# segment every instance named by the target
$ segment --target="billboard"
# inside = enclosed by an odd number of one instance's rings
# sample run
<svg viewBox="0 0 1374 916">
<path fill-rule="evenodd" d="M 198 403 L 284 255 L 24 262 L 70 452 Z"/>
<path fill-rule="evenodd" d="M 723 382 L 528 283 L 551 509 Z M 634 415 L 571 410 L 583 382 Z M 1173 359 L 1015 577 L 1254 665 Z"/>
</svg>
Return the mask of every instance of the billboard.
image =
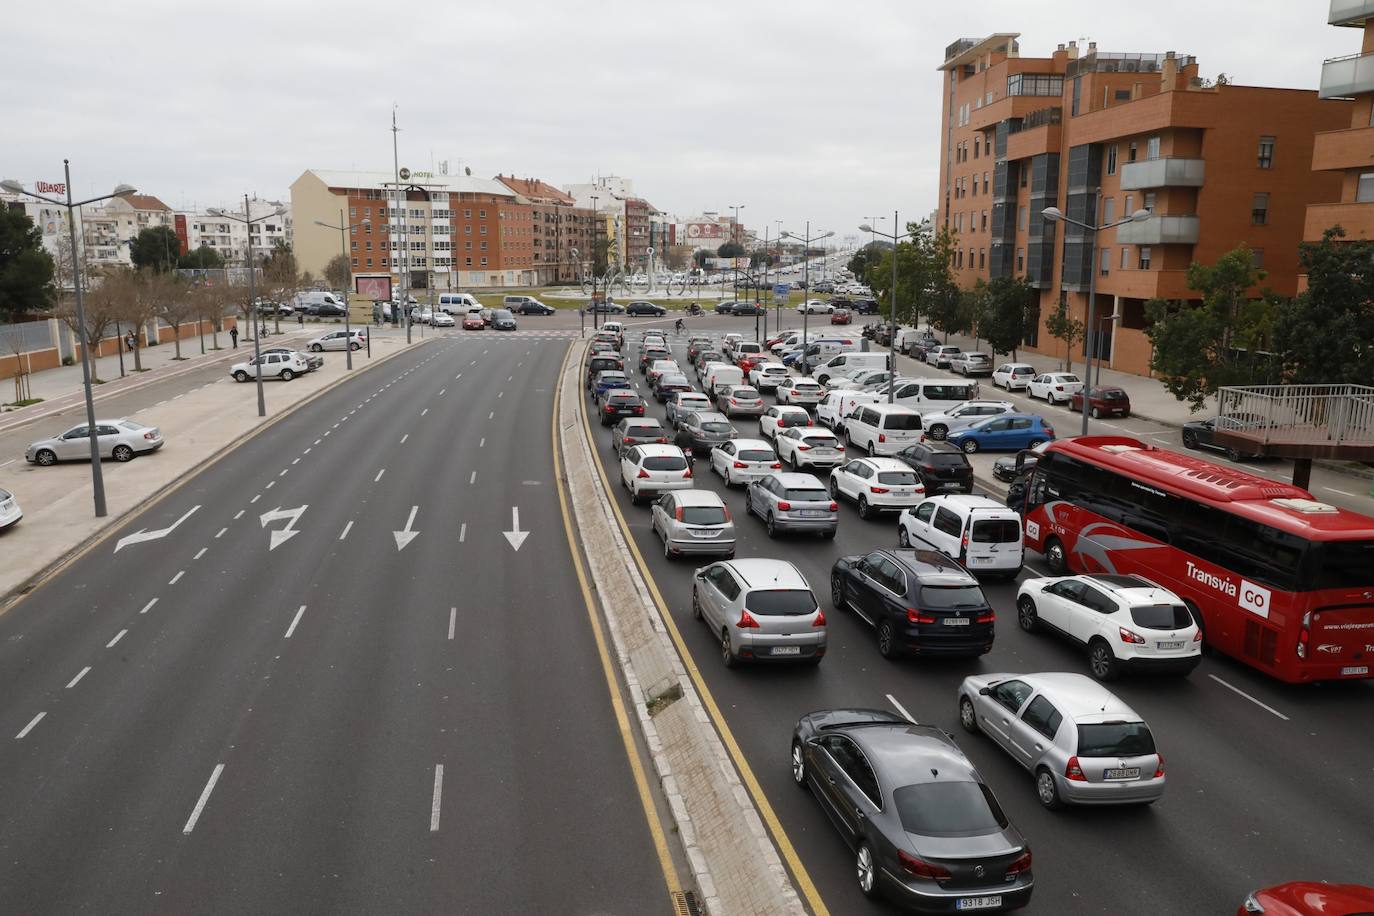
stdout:
<svg viewBox="0 0 1374 916">
<path fill-rule="evenodd" d="M 714 241 L 719 242 L 725 240 L 728 236 L 725 226 L 715 221 L 691 221 L 686 224 L 687 242 L 696 243 L 707 241 Z"/>
<path fill-rule="evenodd" d="M 389 276 L 360 276 L 355 278 L 355 289 L 358 296 L 363 299 L 373 301 L 389 301 L 392 296 L 391 290 L 392 280 Z"/>
</svg>

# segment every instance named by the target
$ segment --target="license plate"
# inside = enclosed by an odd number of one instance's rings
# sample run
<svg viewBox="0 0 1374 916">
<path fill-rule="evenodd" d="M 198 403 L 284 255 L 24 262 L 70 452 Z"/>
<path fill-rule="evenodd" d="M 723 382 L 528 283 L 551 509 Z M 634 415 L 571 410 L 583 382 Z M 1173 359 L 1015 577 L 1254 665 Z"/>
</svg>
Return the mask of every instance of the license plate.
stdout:
<svg viewBox="0 0 1374 916">
<path fill-rule="evenodd" d="M 1161 650 L 1173 650 L 1182 648 L 1186 644 L 1182 641 L 1157 641 L 1157 647 Z"/>
<path fill-rule="evenodd" d="M 827 510 L 802 510 L 801 513 L 802 517 L 811 518 L 816 518 L 828 516 Z"/>
<path fill-rule="evenodd" d="M 1350 666 L 1342 668 L 1340 672 L 1342 676 L 1368 675 L 1369 671 L 1368 666 Z"/>
<path fill-rule="evenodd" d="M 1104 770 L 1104 779 L 1109 780 L 1129 780 L 1138 779 L 1140 775 L 1140 768 L 1112 768 Z"/>
<path fill-rule="evenodd" d="M 970 618 L 965 618 L 957 617 L 955 618 L 945 618 L 943 622 L 945 626 L 970 626 Z"/>
<path fill-rule="evenodd" d="M 771 655 L 776 656 L 789 656 L 800 655 L 801 646 L 775 646 L 771 648 Z"/>
<path fill-rule="evenodd" d="M 961 911 L 965 910 L 988 909 L 996 908 L 1002 906 L 1002 897 L 999 895 L 988 896 L 965 898 L 958 898 L 956 905 L 956 909 Z"/>
<path fill-rule="evenodd" d="M 974 564 L 987 563 L 991 562 L 993 558 L 987 557 L 967 557 L 968 561 L 971 565 Z"/>
</svg>

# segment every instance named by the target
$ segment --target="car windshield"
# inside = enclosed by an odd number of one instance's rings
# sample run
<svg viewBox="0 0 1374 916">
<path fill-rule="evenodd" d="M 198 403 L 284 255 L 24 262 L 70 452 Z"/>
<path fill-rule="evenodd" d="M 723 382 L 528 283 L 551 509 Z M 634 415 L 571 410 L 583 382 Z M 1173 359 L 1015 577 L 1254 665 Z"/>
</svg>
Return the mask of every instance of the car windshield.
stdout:
<svg viewBox="0 0 1374 916">
<path fill-rule="evenodd" d="M 784 499 L 787 500 L 801 502 L 830 502 L 830 497 L 826 490 L 818 488 L 789 488 L 785 488 Z"/>
<path fill-rule="evenodd" d="M 987 603 L 979 585 L 936 586 L 926 585 L 921 588 L 920 605 L 928 609 L 947 609 L 985 607 Z"/>
<path fill-rule="evenodd" d="M 764 462 L 775 462 L 776 458 L 772 451 L 764 449 L 741 449 L 737 456 L 739 460 L 743 461 Z"/>
<path fill-rule="evenodd" d="M 748 595 L 746 606 L 750 612 L 764 616 L 799 616 L 812 614 L 817 610 L 818 604 L 814 594 L 808 589 L 755 590 Z"/>
<path fill-rule="evenodd" d="M 704 421 L 701 425 L 701 429 L 706 432 L 719 433 L 726 433 L 730 432 L 732 428 L 729 423 L 720 421 Z"/>
<path fill-rule="evenodd" d="M 914 472 L 906 471 L 891 471 L 887 472 L 881 472 L 876 476 L 879 483 L 891 486 L 912 486 L 919 483 L 919 478 Z"/>
<path fill-rule="evenodd" d="M 644 459 L 643 466 L 646 470 L 655 471 L 675 471 L 684 470 L 688 467 L 684 457 L 676 455 L 663 455 L 661 456 L 649 456 Z"/>
<path fill-rule="evenodd" d="M 887 416 L 883 424 L 883 429 L 905 431 L 918 431 L 922 429 L 920 416 L 916 414 L 892 414 Z"/>
<path fill-rule="evenodd" d="M 1147 629 L 1166 630 L 1173 630 L 1186 628 L 1193 621 L 1189 612 L 1183 605 L 1155 605 L 1130 607 L 1130 614 L 1133 622 L 1136 626 Z"/>
<path fill-rule="evenodd" d="M 1084 757 L 1123 757 L 1155 754 L 1156 750 L 1152 735 L 1147 725 L 1142 722 L 1111 722 L 1099 724 L 1079 724 L 1078 729 L 1079 736 L 1077 754 Z"/>
<path fill-rule="evenodd" d="M 927 836 L 977 836 L 996 832 L 1008 827 L 1008 820 L 989 789 L 983 784 L 971 781 L 938 781 L 905 786 L 894 790 L 893 797 L 903 830 L 912 834 Z"/>
<path fill-rule="evenodd" d="M 973 543 L 1017 543 L 1020 539 L 1020 523 L 1015 519 L 984 519 L 973 521 L 971 539 Z"/>
</svg>

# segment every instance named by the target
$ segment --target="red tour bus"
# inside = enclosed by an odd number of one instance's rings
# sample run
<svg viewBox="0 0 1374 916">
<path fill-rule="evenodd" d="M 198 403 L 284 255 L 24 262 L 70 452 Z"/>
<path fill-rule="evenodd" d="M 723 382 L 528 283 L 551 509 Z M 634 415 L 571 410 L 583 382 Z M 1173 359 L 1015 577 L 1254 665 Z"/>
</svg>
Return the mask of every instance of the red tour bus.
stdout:
<svg viewBox="0 0 1374 916">
<path fill-rule="evenodd" d="M 1139 574 L 1173 591 L 1185 601 L 1203 629 L 1207 644 L 1289 683 L 1369 677 L 1374 660 L 1374 519 L 1316 501 L 1303 489 L 1145 444 L 1133 437 L 1104 436 L 1063 439 L 1050 443 L 1036 465 L 1026 490 L 1025 543 L 1043 554 L 1056 576 L 1070 572 Z"/>
</svg>

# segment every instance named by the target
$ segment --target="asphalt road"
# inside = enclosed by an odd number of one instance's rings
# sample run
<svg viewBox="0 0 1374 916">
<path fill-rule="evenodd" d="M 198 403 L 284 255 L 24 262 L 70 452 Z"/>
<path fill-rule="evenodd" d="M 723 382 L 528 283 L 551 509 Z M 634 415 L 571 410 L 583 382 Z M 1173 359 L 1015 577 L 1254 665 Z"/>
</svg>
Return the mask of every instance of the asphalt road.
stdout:
<svg viewBox="0 0 1374 916">
<path fill-rule="evenodd" d="M 0 619 L 0 913 L 668 913 L 667 890 L 619 733 L 563 532 L 552 472 L 551 403 L 566 342 L 505 336 L 437 339 L 327 392 L 235 450 L 76 562 Z M 517 554 L 506 541 L 514 507 L 529 538 Z M 115 548 L 121 537 L 178 523 L 167 536 Z M 395 532 L 418 532 L 402 549 Z"/>
<path fill-rule="evenodd" d="M 830 651 L 818 669 L 723 668 L 716 639 L 690 615 L 692 560 L 666 561 L 644 507 L 633 507 L 618 484 L 611 491 L 726 721 L 831 914 L 889 912 L 889 907 L 864 900 L 855 885 L 851 854 L 813 798 L 792 785 L 787 759 L 791 730 L 799 716 L 817 709 L 846 706 L 901 707 L 919 721 L 947 729 L 981 770 L 1012 819 L 1033 842 L 1037 888 L 1029 912 L 1055 914 L 1229 914 L 1257 886 L 1298 879 L 1368 882 L 1374 857 L 1374 774 L 1368 761 L 1374 757 L 1374 684 L 1362 681 L 1289 688 L 1226 658 L 1210 656 L 1186 679 L 1121 679 L 1112 689 L 1149 721 L 1166 761 L 1170 781 L 1166 797 L 1152 808 L 1045 811 L 1038 805 L 1030 776 L 988 740 L 959 730 L 955 702 L 956 685 L 969 673 L 1060 670 L 1087 673 L 1083 653 L 1052 637 L 1024 635 L 1014 624 L 1015 584 L 990 583 L 984 588 L 1000 619 L 995 649 L 978 660 L 887 662 L 878 655 L 873 632 L 857 616 L 831 608 L 828 579 L 835 558 L 896 544 L 895 517 L 865 523 L 846 502 L 835 541 L 793 536 L 770 541 L 758 520 L 746 515 L 742 490 L 726 491 L 705 460 L 697 461 L 697 485 L 722 492 L 736 521 L 740 555 L 791 559 L 807 577 L 828 615 Z M 608 431 L 593 425 L 597 453 L 613 483 L 618 469 L 607 443 Z M 739 328 L 746 320 L 700 319 L 690 327 L 722 332 Z M 754 420 L 736 420 L 742 437 L 758 434 Z M 684 337 L 669 341 L 679 359 L 686 360 Z M 662 408 L 649 396 L 649 414 L 663 418 Z M 637 355 L 636 329 L 625 353 Z"/>
</svg>

